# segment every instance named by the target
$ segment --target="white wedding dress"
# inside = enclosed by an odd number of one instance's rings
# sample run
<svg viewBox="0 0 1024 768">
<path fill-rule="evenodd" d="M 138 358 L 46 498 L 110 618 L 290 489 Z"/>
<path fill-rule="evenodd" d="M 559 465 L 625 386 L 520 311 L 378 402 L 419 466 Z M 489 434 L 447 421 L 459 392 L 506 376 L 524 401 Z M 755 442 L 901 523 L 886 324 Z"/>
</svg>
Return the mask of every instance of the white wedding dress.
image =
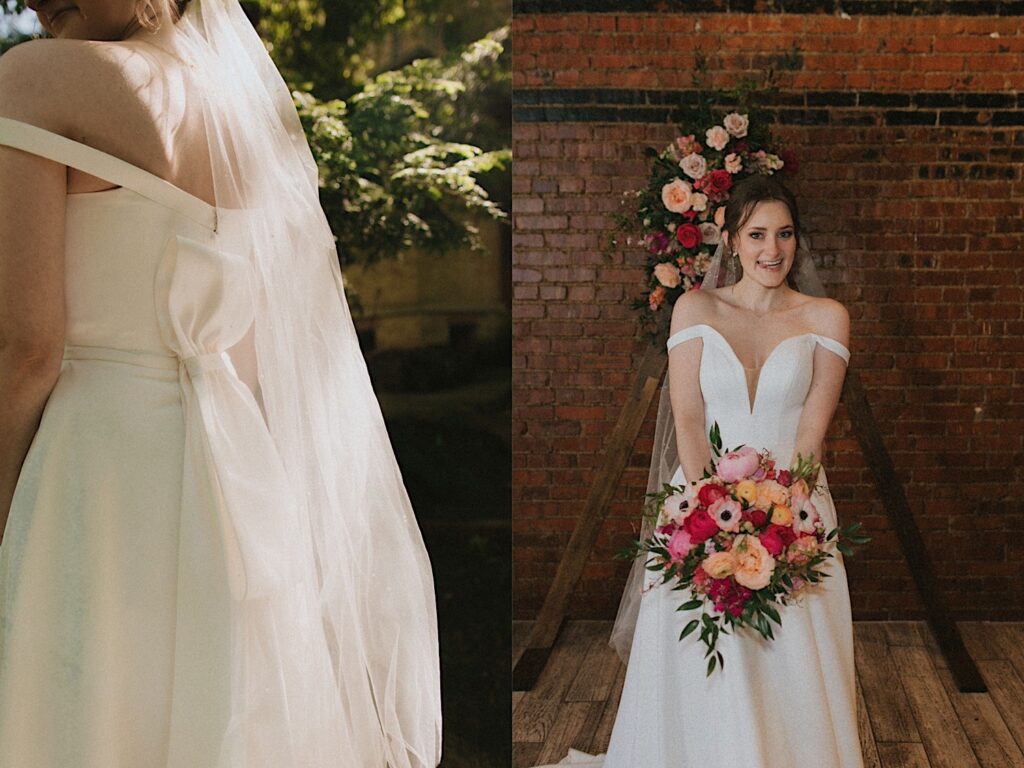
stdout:
<svg viewBox="0 0 1024 768">
<path fill-rule="evenodd" d="M 679 642 L 680 631 L 701 611 L 676 611 L 691 593 L 649 584 L 641 603 L 622 695 L 607 755 L 593 757 L 574 751 L 561 763 L 608 768 L 851 768 L 863 767 L 858 735 L 852 625 L 844 564 L 839 553 L 825 565 L 831 576 L 808 590 L 800 603 L 781 608 L 782 627 L 773 627 L 776 640 L 768 642 L 750 630 L 721 637 L 718 644 L 726 665 L 707 678 L 703 647 L 694 634 Z M 810 332 L 782 340 L 762 366 L 751 406 L 744 367 L 725 338 L 711 326 L 700 324 L 683 329 L 669 339 L 668 348 L 702 339 L 700 378 L 707 430 L 717 421 L 725 449 L 742 445 L 769 449 L 779 466 L 788 466 L 793 454 L 797 428 L 812 377 L 814 352 L 819 345 L 848 361 L 850 352 L 837 341 Z M 823 487 L 814 500 L 827 530 L 836 526 L 836 515 L 823 472 L 819 481 Z M 672 484 L 686 482 L 679 469 Z"/>
<path fill-rule="evenodd" d="M 432 582 L 423 544 L 412 516 L 393 508 L 401 523 L 390 527 L 359 509 L 331 510 L 366 551 L 383 551 L 416 578 L 403 596 L 383 577 L 366 590 L 347 582 L 337 595 L 310 588 L 333 563 L 314 555 L 314 542 L 327 540 L 293 513 L 295 496 L 262 410 L 250 337 L 254 313 L 248 261 L 225 246 L 255 212 L 215 208 L 152 174 L 90 147 L 24 123 L 0 118 L 0 144 L 49 158 L 120 185 L 107 191 L 68 195 L 66 206 L 66 322 L 64 362 L 21 471 L 0 550 L 0 767 L 31 768 L 433 768 L 440 758 L 440 710 Z M 344 625 L 329 633 L 332 606 L 339 606 Z M 368 421 L 381 418 L 370 398 L 362 405 Z M 379 497 L 377 480 L 369 470 L 360 480 Z M 337 428 L 364 429 L 355 418 Z"/>
</svg>

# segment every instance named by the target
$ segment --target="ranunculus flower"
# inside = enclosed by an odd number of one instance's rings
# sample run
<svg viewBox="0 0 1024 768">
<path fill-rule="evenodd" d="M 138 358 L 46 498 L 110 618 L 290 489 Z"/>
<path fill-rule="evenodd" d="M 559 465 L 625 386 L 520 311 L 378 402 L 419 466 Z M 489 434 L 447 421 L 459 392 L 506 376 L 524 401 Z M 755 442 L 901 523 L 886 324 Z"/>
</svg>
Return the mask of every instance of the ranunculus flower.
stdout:
<svg viewBox="0 0 1024 768">
<path fill-rule="evenodd" d="M 758 535 L 761 543 L 770 554 L 774 557 L 778 557 L 782 552 L 785 546 L 782 538 L 775 527 L 771 527 Z"/>
<path fill-rule="evenodd" d="M 733 112 L 725 116 L 723 120 L 723 125 L 728 133 L 737 138 L 747 137 L 749 122 L 748 116 Z"/>
<path fill-rule="evenodd" d="M 774 480 L 762 480 L 757 487 L 757 493 L 756 506 L 764 508 L 768 508 L 773 504 L 777 506 L 782 505 L 788 506 L 791 500 L 789 491 L 786 487 Z"/>
<path fill-rule="evenodd" d="M 760 463 L 760 456 L 756 450 L 749 446 L 745 446 L 736 451 L 728 452 L 720 458 L 716 465 L 716 473 L 723 482 L 730 483 L 749 477 L 757 468 Z"/>
<path fill-rule="evenodd" d="M 654 290 L 650 292 L 648 299 L 650 308 L 652 311 L 656 311 L 664 301 L 666 296 L 666 289 L 662 286 L 658 285 Z"/>
<path fill-rule="evenodd" d="M 714 245 L 721 242 L 721 235 L 720 228 L 715 224 L 711 222 L 704 222 L 699 225 L 702 243 Z"/>
<path fill-rule="evenodd" d="M 702 563 L 701 567 L 713 578 L 718 579 L 723 579 L 731 575 L 735 572 L 737 565 L 737 561 L 735 556 L 732 551 L 714 552 L 706 558 Z"/>
<path fill-rule="evenodd" d="M 700 243 L 701 234 L 699 228 L 689 222 L 678 227 L 676 231 L 676 238 L 683 247 L 689 249 L 697 247 Z"/>
<path fill-rule="evenodd" d="M 793 528 L 800 533 L 809 534 L 815 531 L 819 516 L 816 508 L 813 502 L 808 498 L 793 510 Z"/>
<path fill-rule="evenodd" d="M 733 532 L 738 531 L 741 520 L 741 507 L 739 503 L 728 496 L 724 496 L 712 504 L 708 509 L 708 514 L 714 518 L 719 528 L 726 531 Z"/>
<path fill-rule="evenodd" d="M 732 551 L 736 559 L 735 579 L 737 583 L 754 590 L 762 589 L 769 584 L 776 564 L 774 559 L 769 552 L 757 537 L 749 534 L 741 534 L 734 539 Z"/>
<path fill-rule="evenodd" d="M 734 491 L 735 495 L 749 504 L 753 504 L 757 497 L 757 484 L 752 480 L 743 480 L 736 484 Z"/>
<path fill-rule="evenodd" d="M 679 270 L 674 264 L 663 262 L 655 266 L 653 272 L 655 277 L 659 283 L 667 288 L 677 288 L 681 281 Z"/>
<path fill-rule="evenodd" d="M 691 207 L 692 186 L 681 179 L 676 179 L 670 183 L 663 186 L 662 191 L 662 200 L 666 208 L 670 211 L 677 213 L 682 213 Z"/>
<path fill-rule="evenodd" d="M 786 505 L 779 504 L 772 507 L 771 522 L 776 525 L 784 526 L 788 526 L 793 523 L 794 517 L 792 510 Z"/>
<path fill-rule="evenodd" d="M 691 512 L 689 499 L 684 494 L 672 494 L 665 499 L 662 509 L 662 519 L 681 525 L 687 515 Z"/>
<path fill-rule="evenodd" d="M 688 532 L 683 528 L 678 528 L 668 542 L 666 547 L 673 562 L 678 562 L 685 558 L 692 549 L 694 545 Z"/>
<path fill-rule="evenodd" d="M 707 170 L 707 160 L 700 154 L 693 153 L 687 155 L 679 162 L 679 166 L 686 175 L 694 179 L 700 178 L 706 174 Z"/>
<path fill-rule="evenodd" d="M 731 174 L 735 174 L 741 171 L 743 167 L 741 156 L 735 153 L 729 153 L 724 159 L 724 164 L 725 170 Z"/>
<path fill-rule="evenodd" d="M 787 552 L 786 559 L 790 562 L 796 565 L 801 565 L 805 563 L 818 553 L 820 549 L 817 539 L 813 536 L 801 536 L 789 545 Z"/>
<path fill-rule="evenodd" d="M 698 501 L 701 506 L 708 507 L 720 498 L 727 495 L 727 491 L 725 487 L 718 483 L 709 482 L 704 484 L 697 489 L 697 495 Z"/>
<path fill-rule="evenodd" d="M 694 545 L 703 543 L 719 531 L 716 521 L 704 509 L 697 509 L 687 516 L 683 523 L 684 528 L 690 536 L 691 540 Z"/>
<path fill-rule="evenodd" d="M 721 151 L 729 143 L 730 136 L 727 130 L 721 126 L 714 126 L 706 131 L 706 144 L 716 150 Z"/>
</svg>

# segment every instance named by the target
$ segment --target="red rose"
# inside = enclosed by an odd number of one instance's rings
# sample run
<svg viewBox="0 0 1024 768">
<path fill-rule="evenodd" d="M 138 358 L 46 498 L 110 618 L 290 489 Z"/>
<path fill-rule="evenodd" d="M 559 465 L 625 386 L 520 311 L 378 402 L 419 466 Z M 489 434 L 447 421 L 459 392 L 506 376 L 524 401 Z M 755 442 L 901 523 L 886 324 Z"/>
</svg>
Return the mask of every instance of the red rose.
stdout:
<svg viewBox="0 0 1024 768">
<path fill-rule="evenodd" d="M 719 529 L 715 520 L 704 509 L 698 509 L 688 515 L 683 524 L 683 527 L 689 535 L 691 540 L 692 544 L 697 545 L 702 543 L 717 533 Z"/>
<path fill-rule="evenodd" d="M 773 524 L 767 530 L 776 532 L 785 546 L 789 546 L 798 536 L 791 526 L 784 526 Z"/>
<path fill-rule="evenodd" d="M 777 481 L 782 485 L 787 487 L 791 485 L 792 479 L 791 472 L 788 470 L 781 470 L 778 474 Z"/>
<path fill-rule="evenodd" d="M 761 543 L 770 554 L 774 557 L 778 557 L 784 549 L 783 539 L 777 531 L 773 529 L 778 526 L 772 526 L 767 530 L 760 534 L 759 538 Z"/>
<path fill-rule="evenodd" d="M 698 493 L 698 501 L 701 506 L 708 507 L 716 501 L 726 495 L 727 491 L 725 487 L 719 484 L 712 483 L 703 486 Z"/>
<path fill-rule="evenodd" d="M 710 176 L 709 189 L 713 190 L 717 193 L 723 193 L 728 191 L 733 186 L 732 175 L 727 170 L 721 169 L 711 171 Z"/>
<path fill-rule="evenodd" d="M 697 247 L 702 241 L 701 233 L 698 227 L 690 223 L 686 223 L 679 226 L 676 231 L 676 237 L 679 242 L 684 248 L 691 249 Z"/>
</svg>

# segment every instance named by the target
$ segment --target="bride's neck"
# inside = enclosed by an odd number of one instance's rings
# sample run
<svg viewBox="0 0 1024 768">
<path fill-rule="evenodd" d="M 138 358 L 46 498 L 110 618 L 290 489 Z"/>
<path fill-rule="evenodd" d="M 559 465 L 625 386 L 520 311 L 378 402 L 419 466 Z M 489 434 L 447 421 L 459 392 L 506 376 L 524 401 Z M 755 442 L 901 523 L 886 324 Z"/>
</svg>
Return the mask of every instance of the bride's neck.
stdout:
<svg viewBox="0 0 1024 768">
<path fill-rule="evenodd" d="M 792 289 L 784 282 L 774 287 L 767 287 L 747 278 L 743 278 L 732 286 L 732 298 L 735 303 L 747 310 L 757 315 L 765 315 L 783 308 L 787 302 L 789 293 Z"/>
</svg>

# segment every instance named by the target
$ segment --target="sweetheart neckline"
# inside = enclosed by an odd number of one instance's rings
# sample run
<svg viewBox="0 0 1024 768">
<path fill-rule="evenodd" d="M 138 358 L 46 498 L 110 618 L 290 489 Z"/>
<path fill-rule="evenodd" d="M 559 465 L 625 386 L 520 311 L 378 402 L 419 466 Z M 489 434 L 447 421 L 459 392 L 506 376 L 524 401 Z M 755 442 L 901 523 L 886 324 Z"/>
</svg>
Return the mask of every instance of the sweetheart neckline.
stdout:
<svg viewBox="0 0 1024 768">
<path fill-rule="evenodd" d="M 700 323 L 688 328 L 704 327 L 708 329 L 723 342 L 731 357 L 738 366 L 743 374 L 743 379 L 747 397 L 747 407 L 748 415 L 752 416 L 756 410 L 757 400 L 760 389 L 760 379 L 763 371 L 772 360 L 776 353 L 782 346 L 791 341 L 808 337 L 819 337 L 820 335 L 813 332 L 806 332 L 789 336 L 777 343 L 772 349 L 759 368 L 746 368 L 741 361 L 732 345 L 724 335 L 710 324 Z M 746 376 L 746 370 L 757 370 L 753 395 L 751 398 L 751 389 Z M 701 359 L 703 362 L 703 351 Z"/>
</svg>

